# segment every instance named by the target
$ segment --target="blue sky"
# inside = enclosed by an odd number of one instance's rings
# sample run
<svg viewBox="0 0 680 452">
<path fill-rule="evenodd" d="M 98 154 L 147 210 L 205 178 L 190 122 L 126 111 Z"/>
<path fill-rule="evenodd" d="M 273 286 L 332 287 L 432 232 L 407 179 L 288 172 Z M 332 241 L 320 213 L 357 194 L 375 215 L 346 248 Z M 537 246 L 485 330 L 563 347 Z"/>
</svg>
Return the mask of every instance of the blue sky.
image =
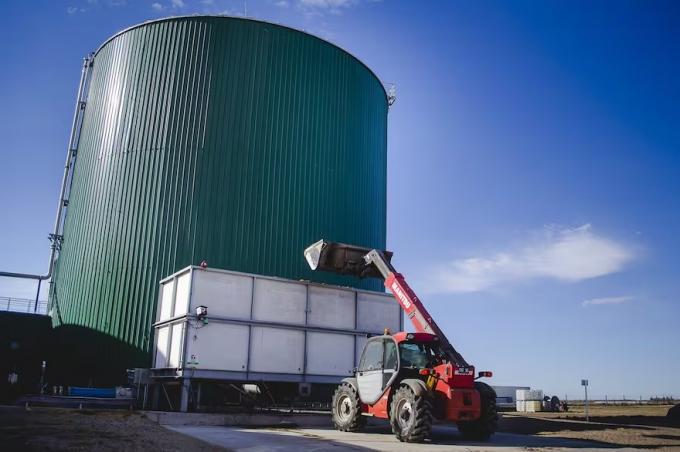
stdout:
<svg viewBox="0 0 680 452">
<path fill-rule="evenodd" d="M 247 1 L 247 15 L 307 30 L 334 42 L 362 59 L 386 82 L 396 83 L 398 100 L 389 113 L 388 245 L 395 253 L 395 261 L 460 351 L 479 368 L 494 370 L 493 384 L 529 385 L 558 395 L 581 396 L 580 378 L 589 378 L 593 397 L 631 397 L 680 394 L 680 207 L 680 7 L 676 2 L 578 1 L 449 1 L 443 2 L 332 0 Z M 3 144 L 0 237 L 0 266 L 5 271 L 44 272 L 49 251 L 46 236 L 52 226 L 81 59 L 116 31 L 141 21 L 170 15 L 199 13 L 243 15 L 243 1 L 44 0 L 0 3 L 0 100 L 0 134 Z M 31 296 L 34 288 L 2 278 L 0 296 Z"/>
</svg>

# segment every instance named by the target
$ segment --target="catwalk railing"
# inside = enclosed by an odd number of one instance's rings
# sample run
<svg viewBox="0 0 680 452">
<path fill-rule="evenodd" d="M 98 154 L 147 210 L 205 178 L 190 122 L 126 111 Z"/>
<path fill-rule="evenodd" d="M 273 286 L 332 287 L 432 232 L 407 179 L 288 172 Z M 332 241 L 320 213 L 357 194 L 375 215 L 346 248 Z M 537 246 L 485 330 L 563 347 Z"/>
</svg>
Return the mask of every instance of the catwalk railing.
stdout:
<svg viewBox="0 0 680 452">
<path fill-rule="evenodd" d="M 47 313 L 47 301 L 12 297 L 0 297 L 0 311 L 5 311 L 21 313 L 37 314 L 46 315 Z"/>
</svg>

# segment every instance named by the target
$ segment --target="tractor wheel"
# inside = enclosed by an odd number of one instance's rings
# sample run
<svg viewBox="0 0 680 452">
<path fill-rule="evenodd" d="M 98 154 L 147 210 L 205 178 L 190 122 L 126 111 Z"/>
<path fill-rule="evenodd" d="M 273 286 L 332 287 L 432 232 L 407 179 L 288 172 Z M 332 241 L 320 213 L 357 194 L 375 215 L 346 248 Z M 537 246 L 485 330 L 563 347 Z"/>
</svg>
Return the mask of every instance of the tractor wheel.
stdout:
<svg viewBox="0 0 680 452">
<path fill-rule="evenodd" d="M 355 432 L 360 430 L 366 425 L 366 419 L 361 413 L 361 403 L 356 389 L 351 385 L 347 383 L 342 383 L 336 390 L 332 399 L 332 416 L 334 425 L 337 430 L 351 432 Z"/>
<path fill-rule="evenodd" d="M 475 382 L 475 387 L 480 395 L 481 413 L 480 418 L 474 421 L 460 422 L 457 425 L 460 432 L 466 439 L 477 440 L 488 440 L 494 434 L 497 429 L 497 423 L 498 417 L 496 403 L 496 392 L 488 385 L 481 382 Z"/>
<path fill-rule="evenodd" d="M 432 404 L 428 394 L 416 395 L 410 387 L 406 386 L 401 386 L 395 393 L 392 399 L 390 413 L 390 421 L 393 432 L 400 441 L 405 442 L 420 442 L 429 437 L 432 423 Z"/>
</svg>

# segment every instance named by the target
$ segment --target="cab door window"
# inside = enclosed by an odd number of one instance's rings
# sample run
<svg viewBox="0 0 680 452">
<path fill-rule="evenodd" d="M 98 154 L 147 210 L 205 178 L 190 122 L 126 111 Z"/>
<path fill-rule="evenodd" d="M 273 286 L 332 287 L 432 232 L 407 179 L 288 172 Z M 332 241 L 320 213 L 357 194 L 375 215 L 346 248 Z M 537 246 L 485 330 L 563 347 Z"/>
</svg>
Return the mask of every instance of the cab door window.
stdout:
<svg viewBox="0 0 680 452">
<path fill-rule="evenodd" d="M 385 364 L 384 368 L 387 370 L 396 370 L 398 366 L 398 354 L 397 347 L 394 341 L 390 340 L 385 340 Z"/>
<path fill-rule="evenodd" d="M 359 371 L 366 371 L 381 370 L 383 363 L 383 345 L 382 341 L 369 341 L 366 345 L 359 367 Z"/>
<path fill-rule="evenodd" d="M 391 339 L 386 339 L 384 342 L 384 365 L 382 383 L 382 390 L 386 389 L 390 383 L 398 368 L 398 352 L 396 343 Z"/>
</svg>

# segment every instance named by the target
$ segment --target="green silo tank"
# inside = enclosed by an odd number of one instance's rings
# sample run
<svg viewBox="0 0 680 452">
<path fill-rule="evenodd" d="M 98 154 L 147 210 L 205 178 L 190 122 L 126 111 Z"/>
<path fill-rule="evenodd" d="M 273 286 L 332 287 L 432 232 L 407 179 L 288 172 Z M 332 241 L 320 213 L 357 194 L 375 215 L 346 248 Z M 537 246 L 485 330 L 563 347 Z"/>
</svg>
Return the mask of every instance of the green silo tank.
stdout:
<svg viewBox="0 0 680 452">
<path fill-rule="evenodd" d="M 95 53 L 63 233 L 64 237 L 49 297 L 65 355 L 63 364 L 94 381 L 107 382 L 118 369 L 148 366 L 160 279 L 184 267 L 206 260 L 210 267 L 259 274 L 381 290 L 380 281 L 350 279 L 308 270 L 302 252 L 305 246 L 321 238 L 384 249 L 386 230 L 386 136 L 388 100 L 382 83 L 371 70 L 351 54 L 317 37 L 281 25 L 234 17 L 194 16 L 157 20 L 129 28 L 108 39 Z"/>
</svg>

